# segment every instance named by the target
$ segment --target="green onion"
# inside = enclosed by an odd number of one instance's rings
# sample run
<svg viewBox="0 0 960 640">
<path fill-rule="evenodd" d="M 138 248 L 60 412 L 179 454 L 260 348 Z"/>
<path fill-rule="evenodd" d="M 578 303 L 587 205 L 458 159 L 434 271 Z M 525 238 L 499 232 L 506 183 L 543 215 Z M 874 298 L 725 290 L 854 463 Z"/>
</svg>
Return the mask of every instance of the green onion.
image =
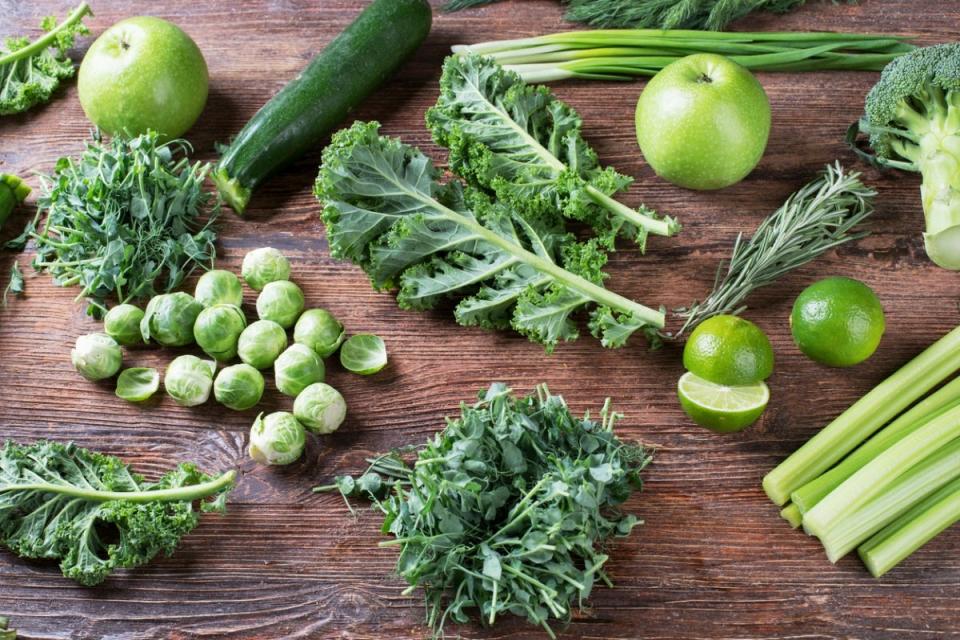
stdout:
<svg viewBox="0 0 960 640">
<path fill-rule="evenodd" d="M 878 455 L 848 478 L 803 516 L 804 530 L 822 540 L 832 535 L 832 531 L 846 515 L 887 491 L 897 478 L 922 461 L 931 452 L 939 449 L 960 436 L 960 408 L 954 408 L 931 420 Z"/>
<path fill-rule="evenodd" d="M 960 368 L 960 327 L 954 329 L 904 366 L 854 404 L 763 478 L 763 487 L 769 497 L 778 505 L 785 504 L 793 492 L 823 473 L 907 407 Z M 859 471 L 847 479 L 844 484 L 851 482 Z M 808 515 L 821 506 L 822 502 L 814 507 Z M 906 437 L 914 437 L 919 431 Z"/>
<path fill-rule="evenodd" d="M 908 511 L 858 549 L 861 558 L 874 577 L 880 577 L 945 529 L 960 520 L 960 478 L 958 478 Z"/>
<path fill-rule="evenodd" d="M 474 53 L 491 56 L 507 69 L 517 72 L 528 82 L 547 82 L 569 78 L 615 80 L 626 80 L 638 76 L 652 76 L 669 63 L 692 53 L 715 53 L 725 55 L 752 71 L 882 70 L 890 61 L 914 48 L 904 37 L 885 35 L 814 32 L 766 32 L 752 33 L 708 32 L 684 30 L 617 29 L 563 32 L 529 38 L 486 42 L 470 45 L 456 45 L 452 48 L 455 54 Z"/>
<path fill-rule="evenodd" d="M 791 501 L 804 513 L 808 511 L 840 484 L 868 462 L 899 440 L 915 431 L 929 420 L 960 404 L 960 378 L 956 378 L 935 393 L 918 403 L 891 423 L 852 453 L 835 467 L 791 493 Z"/>
<path fill-rule="evenodd" d="M 960 476 L 960 438 L 938 451 L 902 475 L 883 493 L 859 509 L 845 516 L 821 541 L 831 562 L 836 562 L 863 542 L 929 495 Z"/>
</svg>

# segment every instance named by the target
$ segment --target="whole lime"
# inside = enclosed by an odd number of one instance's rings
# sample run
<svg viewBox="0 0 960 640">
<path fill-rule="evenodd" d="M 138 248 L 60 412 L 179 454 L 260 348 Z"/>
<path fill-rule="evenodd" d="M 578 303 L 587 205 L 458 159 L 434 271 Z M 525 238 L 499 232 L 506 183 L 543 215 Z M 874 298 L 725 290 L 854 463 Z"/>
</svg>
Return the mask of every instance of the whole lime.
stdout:
<svg viewBox="0 0 960 640">
<path fill-rule="evenodd" d="M 796 299 L 790 318 L 790 326 L 795 343 L 805 355 L 820 363 L 836 367 L 847 367 L 855 365 L 869 358 L 877 349 L 885 329 L 885 321 L 883 309 L 879 299 L 870 287 L 857 280 L 844 277 L 831 277 L 819 281 L 806 288 Z"/>
<path fill-rule="evenodd" d="M 750 321 L 731 315 L 718 315 L 706 320 L 696 327 L 688 339 L 683 352 L 683 363 L 686 369 L 701 378 L 719 385 L 737 386 L 756 384 L 771 376 L 774 361 L 773 350 L 767 337 L 762 330 Z"/>
<path fill-rule="evenodd" d="M 78 92 L 82 108 L 91 122 L 110 135 L 138 136 L 150 129 L 157 131 L 164 139 L 179 138 L 193 125 L 204 108 L 208 93 L 208 69 L 200 50 L 192 39 L 176 25 L 155 17 L 141 16 L 122 20 L 104 31 L 90 47 L 81 64 L 78 76 Z"/>
</svg>

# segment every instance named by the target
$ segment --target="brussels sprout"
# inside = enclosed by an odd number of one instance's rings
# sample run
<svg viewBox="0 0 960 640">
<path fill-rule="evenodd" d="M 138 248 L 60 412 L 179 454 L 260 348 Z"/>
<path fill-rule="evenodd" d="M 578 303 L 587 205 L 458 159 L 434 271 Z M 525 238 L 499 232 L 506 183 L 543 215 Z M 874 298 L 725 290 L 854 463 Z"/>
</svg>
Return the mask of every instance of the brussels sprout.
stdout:
<svg viewBox="0 0 960 640">
<path fill-rule="evenodd" d="M 140 324 L 144 317 L 144 311 L 131 304 L 121 304 L 110 309 L 104 318 L 104 332 L 123 346 L 131 346 L 143 343 L 143 338 L 140 328 Z"/>
<path fill-rule="evenodd" d="M 290 412 L 275 412 L 264 417 L 262 413 L 258 416 L 251 429 L 250 436 L 249 453 L 252 459 L 261 464 L 276 465 L 284 465 L 292 463 L 300 458 L 305 447 L 306 433 L 304 428 Z"/>
<path fill-rule="evenodd" d="M 243 299 L 242 286 L 239 279 L 234 273 L 224 270 L 211 270 L 199 278 L 195 290 L 195 297 L 198 302 L 205 307 L 210 307 L 220 304 L 228 304 L 241 307 Z"/>
<path fill-rule="evenodd" d="M 204 307 L 191 296 L 183 291 L 170 294 L 162 294 L 151 299 L 146 308 L 145 314 L 140 326 L 143 339 L 148 343 L 151 339 L 164 346 L 184 346 L 193 343 L 194 339 L 193 327 L 199 314 Z"/>
<path fill-rule="evenodd" d="M 294 331 L 294 341 L 311 348 L 321 357 L 327 357 L 336 351 L 345 338 L 345 331 L 343 326 L 334 316 L 324 309 L 311 309 L 304 312 L 296 323 Z"/>
<path fill-rule="evenodd" d="M 216 367 L 216 362 L 204 360 L 192 355 L 182 355 L 173 360 L 168 367 L 165 374 L 164 385 L 168 394 L 179 404 L 186 407 L 201 405 L 208 400 L 213 384 L 213 378 Z"/>
<path fill-rule="evenodd" d="M 284 351 L 276 360 L 274 364 L 275 381 L 277 389 L 282 393 L 289 396 L 296 396 L 307 387 L 314 383 L 323 381 L 325 376 L 325 369 L 322 359 L 309 347 L 299 344 L 294 344 Z"/>
<path fill-rule="evenodd" d="M 290 273 L 290 263 L 277 249 L 267 247 L 257 249 L 247 253 L 243 260 L 241 273 L 243 278 L 252 289 L 259 291 L 263 289 L 265 285 L 271 282 L 288 280 Z"/>
<path fill-rule="evenodd" d="M 110 336 L 100 333 L 94 333 L 78 337 L 74 348 L 71 352 L 72 363 L 76 370 L 87 379 L 94 381 L 105 379 L 113 376 L 120 370 L 122 363 L 122 351 L 119 344 Z"/>
<path fill-rule="evenodd" d="M 116 396 L 129 402 L 144 402 L 153 396 L 159 388 L 160 378 L 159 372 L 152 368 L 130 368 L 121 372 L 117 381 Z"/>
<path fill-rule="evenodd" d="M 304 309 L 304 296 L 301 289 L 294 283 L 287 281 L 270 282 L 265 286 L 257 299 L 256 306 L 259 318 L 265 320 L 272 320 L 286 329 L 292 327 Z"/>
<path fill-rule="evenodd" d="M 257 369 L 263 369 L 271 366 L 287 346 L 287 335 L 283 328 L 275 322 L 267 320 L 259 320 L 249 325 L 240 335 L 238 342 L 238 353 L 241 360 L 245 363 Z"/>
<path fill-rule="evenodd" d="M 370 334 L 357 334 L 349 338 L 343 345 L 340 352 L 340 360 L 343 367 L 349 371 L 363 375 L 371 375 L 383 369 L 387 363 L 387 353 L 385 343 L 380 337 Z"/>
<path fill-rule="evenodd" d="M 228 408 L 238 411 L 243 411 L 251 408 L 258 404 L 264 391 L 264 378 L 258 370 L 247 364 L 238 364 L 223 369 L 217 376 L 214 383 L 214 393 L 216 400 Z"/>
<path fill-rule="evenodd" d="M 347 408 L 344 398 L 336 389 L 322 382 L 318 382 L 307 387 L 296 397 L 293 409 L 294 416 L 309 430 L 318 434 L 328 434 L 336 431 L 345 419 Z"/>
<path fill-rule="evenodd" d="M 236 357 L 239 337 L 247 326 L 246 318 L 240 308 L 231 304 L 218 304 L 213 306 L 205 308 L 198 316 L 194 326 L 194 336 L 197 343 L 207 355 L 221 362 L 228 362 Z"/>
</svg>

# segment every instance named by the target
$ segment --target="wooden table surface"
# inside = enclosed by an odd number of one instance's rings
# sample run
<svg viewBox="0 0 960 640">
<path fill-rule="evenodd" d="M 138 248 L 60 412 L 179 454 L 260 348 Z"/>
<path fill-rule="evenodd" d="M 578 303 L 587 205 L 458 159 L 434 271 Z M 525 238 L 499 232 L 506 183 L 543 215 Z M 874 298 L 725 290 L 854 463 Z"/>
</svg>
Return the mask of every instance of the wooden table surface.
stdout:
<svg viewBox="0 0 960 640">
<path fill-rule="evenodd" d="M 841 141 L 846 128 L 861 112 L 864 95 L 878 77 L 872 73 L 759 74 L 773 106 L 773 129 L 765 158 L 746 181 L 718 193 L 693 193 L 658 180 L 640 156 L 634 137 L 633 109 L 642 84 L 562 83 L 554 89 L 583 114 L 586 135 L 604 162 L 638 178 L 626 199 L 677 216 L 686 227 L 677 239 L 652 238 L 646 257 L 625 245 L 609 264 L 611 288 L 650 305 L 678 306 L 704 294 L 738 231 L 749 232 L 788 195 L 835 158 L 861 169 L 880 193 L 871 237 L 818 260 L 751 298 L 747 316 L 769 332 L 778 358 L 769 408 L 760 422 L 744 433 L 720 437 L 690 424 L 676 403 L 675 381 L 683 371 L 676 346 L 650 353 L 640 339 L 621 351 L 606 351 L 590 338 L 559 347 L 552 357 L 521 337 L 458 327 L 447 312 L 400 312 L 389 294 L 373 292 L 359 268 L 331 260 L 311 189 L 320 147 L 257 193 L 246 220 L 227 215 L 221 237 L 218 266 L 237 271 L 244 252 L 269 244 L 287 253 L 310 305 L 328 308 L 354 332 L 377 332 L 389 345 L 390 366 L 372 378 L 355 377 L 332 364 L 329 379 L 348 399 L 350 418 L 335 435 L 311 439 L 302 462 L 280 469 L 255 465 L 244 452 L 253 412 L 231 413 L 214 404 L 184 409 L 167 397 L 141 408 L 114 398 L 112 385 L 85 382 L 72 370 L 68 354 L 76 336 L 100 329 L 66 291 L 26 267 L 28 293 L 0 311 L 0 438 L 67 440 L 120 456 L 151 477 L 186 459 L 212 472 L 238 468 L 241 474 L 226 516 L 207 515 L 172 557 L 113 577 L 97 588 L 82 588 L 63 578 L 52 563 L 24 561 L 0 549 L 0 610 L 26 638 L 429 638 L 421 596 L 403 597 L 404 583 L 392 574 L 396 550 L 379 548 L 379 519 L 365 508 L 352 518 L 338 495 L 313 495 L 309 489 L 337 474 L 360 471 L 365 455 L 424 440 L 480 388 L 501 379 L 523 394 L 544 381 L 576 410 L 597 409 L 608 395 L 626 416 L 618 431 L 658 449 L 644 492 L 629 504 L 647 523 L 614 547 L 609 571 L 617 587 L 595 589 L 590 610 L 575 617 L 564 638 L 931 638 L 960 634 L 960 529 L 948 531 L 882 580 L 873 580 L 854 556 L 831 566 L 816 541 L 788 528 L 760 489 L 761 477 L 848 405 L 960 321 L 957 275 L 933 266 L 924 255 L 918 176 L 878 173 L 859 165 Z M 148 12 L 177 22 L 197 41 L 209 64 L 212 90 L 206 112 L 188 136 L 204 159 L 214 159 L 214 142 L 226 140 L 364 6 L 364 0 L 97 1 L 88 23 L 95 35 L 121 18 Z M 443 160 L 423 124 L 423 113 L 437 98 L 440 63 L 453 43 L 533 35 L 566 27 L 555 1 L 513 1 L 479 10 L 435 17 L 433 32 L 413 61 L 355 112 Z M 842 274 L 862 279 L 879 293 L 887 313 L 887 332 L 875 357 L 851 370 L 826 369 L 804 358 L 792 344 L 787 319 L 795 294 L 817 277 Z M 927 44 L 954 39 L 960 3 L 931 0 L 864 0 L 858 5 L 813 2 L 788 17 L 759 16 L 735 25 L 743 29 L 887 31 L 910 34 Z M 22 116 L 0 118 L 0 172 L 49 172 L 60 155 L 77 154 L 89 129 L 71 80 L 50 104 Z M 69 0 L 0 0 L 0 35 L 32 32 L 42 15 L 67 12 Z M 492 630 L 460 628 L 466 638 L 544 638 L 544 633 L 507 617 Z M 172 353 L 148 348 L 131 351 L 126 364 L 164 367 Z M 290 401 L 270 388 L 261 409 L 289 409 Z M 32 212 L 21 208 L 1 235 L 10 238 Z M 12 253 L 0 253 L 0 287 L 5 286 Z M 80 41 L 78 58 L 92 39 Z"/>
</svg>

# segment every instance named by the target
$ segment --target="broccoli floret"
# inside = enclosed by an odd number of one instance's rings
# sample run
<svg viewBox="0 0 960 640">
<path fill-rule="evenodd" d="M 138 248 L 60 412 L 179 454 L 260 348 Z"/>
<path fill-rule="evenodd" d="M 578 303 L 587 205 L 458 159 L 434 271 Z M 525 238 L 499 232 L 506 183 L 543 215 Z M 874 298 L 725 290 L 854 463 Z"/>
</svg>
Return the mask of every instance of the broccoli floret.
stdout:
<svg viewBox="0 0 960 640">
<path fill-rule="evenodd" d="M 922 173 L 921 197 L 926 221 L 924 237 L 927 254 L 938 266 L 960 271 L 960 44 L 945 44 L 917 49 L 891 62 L 883 71 L 880 79 L 867 96 L 865 114 L 858 128 L 870 136 L 870 143 L 876 153 L 875 162 L 881 166 Z"/>
</svg>

